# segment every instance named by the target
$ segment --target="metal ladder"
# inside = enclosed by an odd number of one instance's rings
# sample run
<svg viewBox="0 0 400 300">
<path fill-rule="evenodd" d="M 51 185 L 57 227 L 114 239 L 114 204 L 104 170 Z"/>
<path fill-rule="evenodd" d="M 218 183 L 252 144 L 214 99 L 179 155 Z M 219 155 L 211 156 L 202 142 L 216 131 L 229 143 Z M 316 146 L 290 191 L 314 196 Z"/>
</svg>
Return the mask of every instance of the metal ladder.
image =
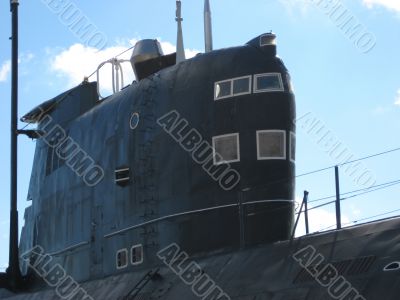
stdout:
<svg viewBox="0 0 400 300">
<path fill-rule="evenodd" d="M 158 80 L 157 74 L 148 78 L 149 83 L 147 88 L 143 92 L 142 100 L 140 104 L 140 109 L 144 115 L 142 122 L 142 128 L 140 131 L 143 143 L 139 145 L 140 149 L 139 155 L 140 169 L 140 181 L 137 183 L 140 191 L 141 216 L 144 222 L 155 218 L 158 214 L 158 204 L 156 200 L 156 185 L 154 181 L 154 172 L 155 174 L 153 143 L 154 145 L 155 124 L 156 118 L 154 112 L 156 105 L 156 99 L 155 94 L 157 90 L 156 80 Z M 144 246 L 149 247 L 155 247 L 157 243 L 157 229 L 155 225 L 149 225 L 142 228 L 141 234 L 144 238 Z"/>
</svg>

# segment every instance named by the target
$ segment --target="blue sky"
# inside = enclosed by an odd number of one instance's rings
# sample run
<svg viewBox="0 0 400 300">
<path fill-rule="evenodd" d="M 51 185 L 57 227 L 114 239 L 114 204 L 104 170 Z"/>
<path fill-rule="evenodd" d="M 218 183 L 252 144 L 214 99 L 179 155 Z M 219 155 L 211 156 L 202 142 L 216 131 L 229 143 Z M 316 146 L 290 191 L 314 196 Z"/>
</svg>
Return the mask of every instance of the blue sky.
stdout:
<svg viewBox="0 0 400 300">
<path fill-rule="evenodd" d="M 323 125 L 323 131 L 335 141 L 340 143 L 355 158 L 400 147 L 400 78 L 398 74 L 400 67 L 400 2 L 396 0 L 341 0 L 337 13 L 346 8 L 345 15 L 354 19 L 367 36 L 377 42 L 367 53 L 358 47 L 361 42 L 349 36 L 327 6 L 328 0 L 254 0 L 250 1 L 228 0 L 211 1 L 213 14 L 214 48 L 221 48 L 243 44 L 259 34 L 273 30 L 278 36 L 278 52 L 291 73 L 296 93 L 298 117 L 310 114 Z M 45 100 L 51 98 L 78 83 L 104 60 L 111 57 L 141 38 L 157 38 L 161 40 L 166 52 L 173 51 L 176 39 L 175 1 L 158 0 L 150 1 L 97 1 L 94 5 L 85 1 L 56 0 L 22 1 L 20 7 L 20 95 L 19 112 L 20 116 Z M 0 76 L 1 110 L 4 116 L 0 120 L 0 126 L 3 130 L 3 146 L 0 151 L 0 187 L 3 196 L 0 205 L 0 267 L 5 267 L 8 258 L 9 180 L 9 143 L 10 79 L 9 69 L 10 51 L 10 15 L 7 0 L 0 3 Z M 396 186 L 344 201 L 343 206 L 344 221 L 349 222 L 399 208 L 398 204 L 400 187 Z M 297 174 L 333 165 L 338 162 L 326 150 L 315 133 L 308 133 L 307 128 L 298 128 Z M 69 3 L 89 20 L 108 41 L 101 51 L 88 47 L 85 40 L 72 31 L 48 3 Z M 183 0 L 184 40 L 188 56 L 203 51 L 203 1 Z M 26 200 L 35 143 L 24 137 L 19 137 L 19 207 L 21 223 L 25 206 L 30 205 Z M 363 161 L 363 165 L 376 179 L 377 184 L 400 179 L 400 152 L 393 153 Z M 296 193 L 300 198 L 304 189 L 310 191 L 310 199 L 334 195 L 334 171 L 330 170 L 298 179 Z M 311 216 L 312 231 L 334 224 L 333 206 L 314 210 Z M 360 189 L 352 177 L 341 172 L 341 188 L 343 192 Z M 104 92 L 110 91 L 109 77 L 104 73 L 102 79 Z"/>
</svg>

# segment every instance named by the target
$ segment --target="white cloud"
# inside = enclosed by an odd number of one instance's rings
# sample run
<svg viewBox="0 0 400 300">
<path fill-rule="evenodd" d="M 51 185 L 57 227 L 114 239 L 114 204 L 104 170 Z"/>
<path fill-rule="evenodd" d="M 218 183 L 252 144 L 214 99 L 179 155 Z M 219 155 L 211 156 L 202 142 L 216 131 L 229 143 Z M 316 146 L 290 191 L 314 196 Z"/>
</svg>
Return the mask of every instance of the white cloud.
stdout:
<svg viewBox="0 0 400 300">
<path fill-rule="evenodd" d="M 312 1 L 306 0 L 279 0 L 279 1 L 285 8 L 287 12 L 291 15 L 297 14 L 300 11 L 302 15 L 304 15 L 308 12 L 310 8 L 313 4 Z"/>
<path fill-rule="evenodd" d="M 0 263 L 0 271 L 5 271 L 8 267 L 8 263 L 4 262 L 2 263 Z"/>
<path fill-rule="evenodd" d="M 21 53 L 19 56 L 19 63 L 27 63 L 29 62 L 35 57 L 33 53 L 28 52 L 26 53 Z"/>
<path fill-rule="evenodd" d="M 400 12 L 400 1 L 398 0 L 363 0 L 364 6 L 365 4 L 368 8 L 372 8 L 376 6 L 382 6 L 390 10 L 394 10 L 395 11 Z"/>
<path fill-rule="evenodd" d="M 8 60 L 4 62 L 0 68 L 0 82 L 6 81 L 9 73 L 10 73 L 11 67 L 11 62 L 12 61 Z"/>
<path fill-rule="evenodd" d="M 324 230 L 330 230 L 336 228 L 336 214 L 327 210 L 324 208 L 318 208 L 316 209 L 310 210 L 308 214 L 310 233 L 316 232 Z M 306 234 L 305 225 L 305 221 L 304 214 L 302 214 L 297 225 L 296 236 L 301 236 Z M 351 223 L 349 218 L 345 215 L 343 213 L 341 217 L 342 221 L 342 226 L 347 226 Z M 301 197 L 295 200 L 297 201 L 299 209 L 302 201 Z M 309 209 L 313 206 L 309 205 Z"/>
<path fill-rule="evenodd" d="M 395 103 L 393 104 L 400 106 L 400 88 L 397 92 L 397 97 L 396 95 Z"/>
<path fill-rule="evenodd" d="M 75 44 L 67 49 L 52 55 L 51 62 L 51 69 L 55 72 L 57 76 L 67 79 L 66 88 L 72 87 L 82 82 L 85 76 L 89 75 L 103 62 L 108 60 L 118 54 L 124 51 L 127 47 L 118 45 L 99 50 L 95 48 L 85 46 L 82 44 Z M 100 71 L 100 85 L 102 93 L 111 93 L 112 89 L 111 70 L 111 65 L 107 63 Z M 124 72 L 124 84 L 126 85 L 134 80 L 134 74 L 129 62 L 122 64 Z M 161 42 L 161 45 L 165 54 L 169 54 L 176 51 L 176 46 L 168 42 Z M 186 54 L 187 58 L 190 58 L 196 55 L 199 51 L 187 49 Z M 123 56 L 117 57 L 120 59 L 124 59 L 129 60 L 132 51 L 128 51 Z M 129 44 L 134 45 L 137 41 L 136 39 L 132 39 Z M 91 81 L 96 80 L 96 74 L 91 77 Z"/>
</svg>

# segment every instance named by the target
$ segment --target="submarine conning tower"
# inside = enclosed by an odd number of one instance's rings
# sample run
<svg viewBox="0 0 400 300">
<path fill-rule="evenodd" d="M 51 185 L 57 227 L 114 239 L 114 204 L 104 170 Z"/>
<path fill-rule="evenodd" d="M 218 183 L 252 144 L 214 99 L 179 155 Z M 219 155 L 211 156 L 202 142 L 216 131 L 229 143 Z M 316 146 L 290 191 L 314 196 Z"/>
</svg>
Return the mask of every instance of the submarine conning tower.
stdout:
<svg viewBox="0 0 400 300">
<path fill-rule="evenodd" d="M 288 71 L 280 58 L 276 56 L 276 36 L 272 33 L 265 33 L 240 46 L 210 51 L 177 63 L 175 54 L 164 55 L 157 40 L 145 40 L 138 42 L 133 52 L 131 61 L 137 76 L 136 82 L 100 101 L 97 97 L 95 82 L 82 84 L 41 105 L 22 119 L 38 123 L 38 129 L 41 134 L 58 124 L 85 156 L 77 156 L 62 148 L 67 142 L 62 140 L 55 146 L 46 142 L 45 135 L 37 140 L 29 193 L 32 204 L 26 211 L 20 249 L 21 253 L 36 245 L 40 245 L 78 281 L 142 269 L 161 264 L 156 252 L 175 242 L 190 255 L 208 255 L 216 251 L 231 251 L 264 243 L 270 243 L 290 239 L 294 215 L 295 135 L 295 99 Z M 99 183 L 87 185 L 85 181 L 85 157 L 105 171 Z M 34 116 L 43 111 L 54 119 L 51 124 L 44 123 Z M 60 157 L 57 153 L 68 153 L 68 158 Z"/>
</svg>

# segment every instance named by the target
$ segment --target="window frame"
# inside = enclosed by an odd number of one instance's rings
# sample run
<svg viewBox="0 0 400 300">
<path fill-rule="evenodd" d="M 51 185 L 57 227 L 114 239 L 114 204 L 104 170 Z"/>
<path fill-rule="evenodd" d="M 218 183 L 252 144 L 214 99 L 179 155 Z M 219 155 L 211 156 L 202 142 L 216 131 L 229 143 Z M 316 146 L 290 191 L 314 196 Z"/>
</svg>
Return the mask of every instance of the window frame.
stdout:
<svg viewBox="0 0 400 300">
<path fill-rule="evenodd" d="M 252 94 L 252 75 L 245 75 L 247 76 L 242 76 L 224 80 L 215 82 L 214 85 L 214 101 L 217 101 L 223 99 L 235 97 L 245 95 Z M 234 91 L 234 83 L 236 80 L 240 80 L 241 79 L 249 79 L 249 87 L 247 92 L 236 93 L 235 95 Z M 217 97 L 216 93 L 217 85 L 223 83 L 227 83 L 225 82 L 230 82 L 231 84 L 230 90 L 230 94 L 225 96 L 219 97 Z"/>
<path fill-rule="evenodd" d="M 283 92 L 285 91 L 284 82 L 283 84 L 282 74 L 277 72 L 274 72 L 270 73 L 254 74 L 253 85 L 253 93 L 257 93 L 276 92 Z M 277 76 L 280 84 L 280 88 L 258 89 L 257 84 L 257 80 L 258 78 L 266 76 L 266 75 L 273 76 Z"/>
<path fill-rule="evenodd" d="M 123 249 L 119 249 L 116 253 L 116 266 L 117 270 L 119 270 L 127 268 L 129 264 L 129 256 L 128 249 L 124 248 Z M 126 264 L 124 265 L 119 266 L 118 261 L 118 255 L 121 253 L 125 253 L 126 257 Z"/>
<path fill-rule="evenodd" d="M 240 162 L 240 139 L 238 131 L 237 133 L 233 133 L 215 136 L 212 137 L 213 158 L 213 161 L 214 165 L 220 165 L 230 163 Z M 216 154 L 222 155 L 215 151 L 217 150 L 216 149 L 215 146 L 215 141 L 220 138 L 229 137 L 231 136 L 235 136 L 236 137 L 237 145 L 237 156 L 238 158 L 234 160 L 225 161 L 225 160 L 220 162 L 216 162 Z"/>
<path fill-rule="evenodd" d="M 232 81 L 231 90 L 232 88 L 232 97 L 240 96 L 243 95 L 247 95 L 252 93 L 252 75 L 246 75 L 248 76 L 244 76 L 233 78 Z M 236 95 L 233 91 L 234 91 L 234 82 L 242 79 L 249 79 L 249 83 L 248 90 L 247 92 L 236 93 Z"/>
<path fill-rule="evenodd" d="M 294 94 L 294 88 L 291 77 L 290 73 L 287 72 L 285 77 L 286 77 L 287 84 L 288 88 L 288 91 L 293 94 Z"/>
<path fill-rule="evenodd" d="M 296 155 L 293 156 L 295 156 L 293 160 L 292 151 L 293 142 L 295 142 L 294 146 L 295 148 L 296 144 L 296 134 L 294 132 L 290 131 L 289 146 L 289 153 L 290 161 L 294 163 L 296 162 Z M 294 148 L 294 154 L 296 154 L 296 149 Z"/>
<path fill-rule="evenodd" d="M 131 265 L 135 266 L 138 265 L 142 264 L 144 260 L 144 258 L 143 245 L 141 244 L 136 244 L 138 245 L 133 245 L 130 250 L 130 261 Z M 133 262 L 133 258 L 132 251 L 137 248 L 141 249 L 141 260 L 137 262 Z"/>
<path fill-rule="evenodd" d="M 256 133 L 257 153 L 257 160 L 286 160 L 287 156 L 287 152 L 286 154 L 287 148 L 287 135 L 285 130 L 282 130 L 274 129 L 272 130 L 257 130 Z M 283 156 L 275 157 L 261 157 L 260 152 L 260 141 L 259 134 L 262 133 L 266 133 L 264 132 L 273 133 L 283 133 L 283 138 L 284 136 L 283 143 Z"/>
</svg>

